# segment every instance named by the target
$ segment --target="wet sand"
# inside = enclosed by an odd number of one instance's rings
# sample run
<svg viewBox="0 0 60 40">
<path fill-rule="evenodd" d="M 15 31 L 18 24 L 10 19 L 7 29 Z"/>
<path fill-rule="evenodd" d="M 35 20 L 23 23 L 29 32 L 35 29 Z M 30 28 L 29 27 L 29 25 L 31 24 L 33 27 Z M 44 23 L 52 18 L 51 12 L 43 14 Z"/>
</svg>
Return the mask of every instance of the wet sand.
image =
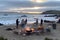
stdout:
<svg viewBox="0 0 60 40">
<path fill-rule="evenodd" d="M 15 27 L 14 23 L 13 25 L 8 25 L 0 26 L 0 36 L 2 36 L 8 39 L 9 40 L 44 40 L 45 37 L 51 38 L 55 40 L 56 39 L 60 40 L 60 24 L 58 22 L 57 24 L 57 29 L 55 30 L 52 29 L 51 33 L 47 34 L 34 35 L 27 36 L 17 35 L 12 32 L 14 31 L 7 31 L 4 29 L 9 28 L 15 28 Z M 47 25 L 51 23 L 44 23 L 44 27 L 45 27 L 49 26 Z M 32 24 L 27 25 L 30 26 Z"/>
</svg>

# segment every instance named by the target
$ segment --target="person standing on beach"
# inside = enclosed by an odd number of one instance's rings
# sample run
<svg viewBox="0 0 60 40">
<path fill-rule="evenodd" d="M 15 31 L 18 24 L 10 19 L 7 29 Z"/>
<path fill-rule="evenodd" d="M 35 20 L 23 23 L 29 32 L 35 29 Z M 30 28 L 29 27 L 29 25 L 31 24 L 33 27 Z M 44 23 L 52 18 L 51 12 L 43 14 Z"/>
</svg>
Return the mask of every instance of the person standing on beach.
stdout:
<svg viewBox="0 0 60 40">
<path fill-rule="evenodd" d="M 40 24 L 42 27 L 43 23 L 43 20 L 41 18 L 41 22 Z"/>
<path fill-rule="evenodd" d="M 23 27 L 25 27 L 25 22 L 23 18 L 21 22 L 21 27 L 25 28 Z"/>
<path fill-rule="evenodd" d="M 17 18 L 16 21 L 16 28 L 18 28 L 19 22 Z"/>
<path fill-rule="evenodd" d="M 27 19 L 25 19 L 25 26 L 27 23 Z"/>
<path fill-rule="evenodd" d="M 38 25 L 38 17 L 36 20 L 36 25 Z"/>
</svg>

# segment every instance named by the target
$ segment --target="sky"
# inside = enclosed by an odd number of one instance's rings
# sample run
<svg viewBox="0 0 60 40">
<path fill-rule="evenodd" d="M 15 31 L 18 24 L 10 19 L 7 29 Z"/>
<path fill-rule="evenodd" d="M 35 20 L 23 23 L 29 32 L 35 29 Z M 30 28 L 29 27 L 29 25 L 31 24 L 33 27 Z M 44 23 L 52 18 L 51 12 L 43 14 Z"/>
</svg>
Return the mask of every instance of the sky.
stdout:
<svg viewBox="0 0 60 40">
<path fill-rule="evenodd" d="M 1 11 L 4 12 L 22 12 L 26 13 L 24 12 L 31 13 L 36 13 L 37 12 L 38 13 L 43 12 L 49 10 L 60 10 L 60 0 L 0 0 L 0 13 Z"/>
</svg>

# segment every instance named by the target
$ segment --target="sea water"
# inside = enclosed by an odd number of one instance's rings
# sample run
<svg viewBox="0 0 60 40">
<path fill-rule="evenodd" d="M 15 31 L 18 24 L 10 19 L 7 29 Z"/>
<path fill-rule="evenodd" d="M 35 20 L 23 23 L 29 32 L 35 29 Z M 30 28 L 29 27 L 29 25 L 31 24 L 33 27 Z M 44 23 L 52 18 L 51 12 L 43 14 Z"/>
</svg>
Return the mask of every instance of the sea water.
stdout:
<svg viewBox="0 0 60 40">
<path fill-rule="evenodd" d="M 16 20 L 18 17 L 20 24 L 22 19 L 26 19 L 27 18 L 29 24 L 30 23 L 33 23 L 37 20 L 34 18 L 38 18 L 39 23 L 41 19 L 45 20 L 56 21 L 56 18 L 54 17 L 43 17 L 46 15 L 50 15 L 48 14 L 29 14 L 17 13 L 0 13 L 0 23 L 7 25 L 10 24 L 15 24 L 16 22 Z M 28 17 L 21 17 L 21 16 L 25 15 Z"/>
</svg>

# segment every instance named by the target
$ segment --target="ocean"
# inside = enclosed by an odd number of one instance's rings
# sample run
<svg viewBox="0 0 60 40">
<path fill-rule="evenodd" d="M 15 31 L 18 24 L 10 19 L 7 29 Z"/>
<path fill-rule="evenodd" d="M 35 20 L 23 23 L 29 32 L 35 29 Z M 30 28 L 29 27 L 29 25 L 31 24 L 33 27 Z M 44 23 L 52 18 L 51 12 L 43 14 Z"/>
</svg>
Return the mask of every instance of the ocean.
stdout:
<svg viewBox="0 0 60 40">
<path fill-rule="evenodd" d="M 51 14 L 28 14 L 16 13 L 0 13 L 0 23 L 7 25 L 10 24 L 15 24 L 16 22 L 16 20 L 18 17 L 20 24 L 22 19 L 26 19 L 27 18 L 29 24 L 30 23 L 34 23 L 36 19 L 34 18 L 38 18 L 39 24 L 41 19 L 46 20 L 52 21 L 56 21 L 56 18 L 54 17 L 43 17 L 46 15 L 53 15 Z M 26 17 L 22 17 L 24 14 Z"/>
</svg>

